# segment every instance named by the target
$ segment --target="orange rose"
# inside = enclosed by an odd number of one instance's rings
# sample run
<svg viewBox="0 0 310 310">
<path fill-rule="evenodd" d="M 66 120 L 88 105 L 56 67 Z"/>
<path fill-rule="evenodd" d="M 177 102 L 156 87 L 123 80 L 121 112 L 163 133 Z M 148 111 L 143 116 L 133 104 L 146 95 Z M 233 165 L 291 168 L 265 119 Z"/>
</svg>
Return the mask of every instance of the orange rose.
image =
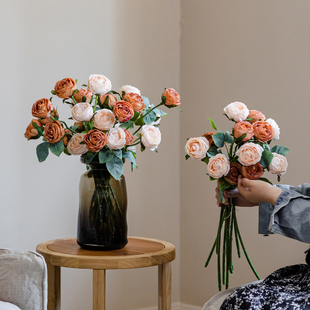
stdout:
<svg viewBox="0 0 310 310">
<path fill-rule="evenodd" d="M 53 119 L 51 117 L 55 118 L 59 116 L 59 115 L 56 109 L 54 107 L 53 109 L 48 115 L 46 118 L 43 118 L 39 119 L 39 120 L 42 125 L 46 125 L 48 123 L 53 121 Z"/>
<path fill-rule="evenodd" d="M 76 81 L 71 78 L 64 78 L 56 83 L 54 89 L 55 92 L 58 97 L 66 99 L 71 97 L 73 93 L 76 88 Z"/>
<path fill-rule="evenodd" d="M 248 120 L 248 122 L 250 122 L 252 124 L 258 121 L 265 121 L 266 118 L 264 114 L 259 111 L 254 110 L 250 110 L 248 115 L 247 118 L 247 119 L 251 119 L 253 120 Z"/>
<path fill-rule="evenodd" d="M 262 165 L 259 163 L 254 164 L 256 165 L 246 166 L 242 166 L 242 176 L 251 180 L 256 180 L 260 178 L 263 174 L 264 173 Z"/>
<path fill-rule="evenodd" d="M 164 98 L 165 96 L 165 105 L 170 107 L 174 107 L 179 105 L 181 104 L 180 99 L 180 97 L 178 93 L 172 88 L 167 88 L 162 95 Z"/>
<path fill-rule="evenodd" d="M 212 135 L 216 133 L 214 132 L 207 132 L 203 134 L 203 138 L 204 137 L 208 140 L 210 148 L 213 144 L 214 146 L 214 142 L 212 136 Z"/>
<path fill-rule="evenodd" d="M 139 94 L 135 93 L 126 93 L 123 99 L 128 102 L 132 104 L 134 111 L 137 112 L 142 111 L 145 107 L 144 101 L 142 97 Z"/>
<path fill-rule="evenodd" d="M 52 109 L 52 103 L 49 99 L 43 98 L 39 100 L 38 100 L 33 104 L 32 109 L 32 115 L 37 118 L 46 118 L 50 116 L 50 113 Z"/>
<path fill-rule="evenodd" d="M 72 136 L 72 132 L 68 129 L 66 129 L 65 132 L 65 134 L 63 138 L 63 142 L 65 146 L 67 146 L 69 139 L 69 135 Z"/>
<path fill-rule="evenodd" d="M 65 133 L 61 123 L 60 121 L 53 121 L 46 124 L 44 130 L 44 136 L 47 142 L 52 143 L 56 143 L 60 141 L 63 137 Z"/>
<path fill-rule="evenodd" d="M 34 122 L 35 123 L 40 127 L 42 127 L 41 123 L 36 119 L 32 119 L 32 120 L 26 129 L 26 131 L 24 135 L 26 139 L 30 140 L 33 136 L 34 137 L 38 136 L 39 132 L 38 134 L 37 128 L 36 130 L 32 123 Z"/>
<path fill-rule="evenodd" d="M 131 145 L 134 141 L 135 139 L 133 135 L 126 129 L 124 129 L 126 137 L 126 145 Z"/>
<path fill-rule="evenodd" d="M 79 92 L 74 93 L 73 98 L 75 99 L 76 103 L 83 102 L 83 98 L 84 96 L 86 97 L 86 101 L 84 102 L 90 103 L 91 99 L 92 95 L 93 96 L 92 92 L 91 92 L 87 89 L 81 88 L 79 91 Z"/>
<path fill-rule="evenodd" d="M 102 132 L 96 129 L 94 129 L 90 131 L 84 136 L 84 141 L 88 150 L 92 152 L 98 152 L 106 145 L 107 141 L 107 136 Z"/>
<path fill-rule="evenodd" d="M 267 122 L 263 121 L 258 121 L 253 124 L 254 134 L 258 141 L 263 143 L 273 139 L 272 138 L 274 137 L 274 130 L 272 126 Z"/>
<path fill-rule="evenodd" d="M 114 95 L 110 94 L 104 94 L 99 97 L 100 103 L 100 105 L 102 108 L 107 96 L 109 98 L 108 100 L 108 104 L 110 107 L 114 107 L 117 101 L 117 99 Z"/>
<path fill-rule="evenodd" d="M 126 122 L 132 118 L 134 114 L 133 106 L 128 102 L 121 100 L 116 103 L 113 109 L 113 112 L 115 116 L 119 122 Z"/>
<path fill-rule="evenodd" d="M 230 169 L 227 175 L 227 176 L 224 177 L 226 181 L 232 185 L 237 185 L 238 183 L 238 177 L 241 173 L 242 167 L 241 165 L 235 162 L 232 162 L 230 165 Z"/>
<path fill-rule="evenodd" d="M 253 138 L 254 134 L 254 130 L 251 124 L 252 123 L 250 123 L 246 121 L 240 121 L 236 123 L 235 124 L 233 128 L 234 130 L 234 136 L 235 138 L 239 138 L 241 136 L 245 133 L 246 133 L 246 135 L 244 139 L 241 141 L 247 141 Z"/>
</svg>

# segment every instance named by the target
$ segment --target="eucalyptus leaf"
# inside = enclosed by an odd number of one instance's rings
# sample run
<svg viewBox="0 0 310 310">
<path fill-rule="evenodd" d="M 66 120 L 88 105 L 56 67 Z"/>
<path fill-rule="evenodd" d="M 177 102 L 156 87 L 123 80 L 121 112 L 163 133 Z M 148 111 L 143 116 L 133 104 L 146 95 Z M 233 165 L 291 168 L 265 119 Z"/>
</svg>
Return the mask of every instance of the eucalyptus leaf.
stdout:
<svg viewBox="0 0 310 310">
<path fill-rule="evenodd" d="M 123 173 L 123 163 L 122 159 L 117 158 L 119 157 L 113 156 L 113 158 L 109 161 L 106 164 L 107 169 L 112 176 L 117 180 L 120 178 Z"/>
<path fill-rule="evenodd" d="M 49 153 L 49 144 L 48 142 L 44 142 L 40 144 L 36 147 L 36 151 L 37 157 L 39 161 L 40 162 L 44 162 L 47 157 Z"/>
<path fill-rule="evenodd" d="M 225 138 L 225 137 L 224 133 L 220 132 L 218 133 L 216 133 L 212 135 L 212 138 L 214 142 L 217 147 L 222 147 L 224 146 Z"/>
</svg>

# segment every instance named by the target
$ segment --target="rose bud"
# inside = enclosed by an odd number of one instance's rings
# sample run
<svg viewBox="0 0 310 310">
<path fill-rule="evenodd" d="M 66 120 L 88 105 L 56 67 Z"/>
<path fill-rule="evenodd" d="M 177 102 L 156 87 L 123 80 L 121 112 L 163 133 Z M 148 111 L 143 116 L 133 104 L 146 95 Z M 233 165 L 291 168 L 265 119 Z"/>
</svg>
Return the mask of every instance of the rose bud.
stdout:
<svg viewBox="0 0 310 310">
<path fill-rule="evenodd" d="M 64 129 L 60 121 L 54 121 L 46 124 L 44 130 L 44 137 L 48 143 L 56 143 L 60 141 L 63 137 L 65 133 L 64 130 Z"/>
<path fill-rule="evenodd" d="M 249 113 L 249 111 L 247 107 L 244 103 L 235 101 L 237 102 L 233 102 L 226 106 L 224 109 L 225 114 L 230 118 L 228 119 L 232 119 L 237 122 L 240 121 L 242 121 L 246 119 Z"/>
<path fill-rule="evenodd" d="M 256 180 L 260 178 L 264 173 L 264 171 L 262 165 L 259 163 L 254 164 L 256 165 L 246 166 L 242 166 L 242 176 L 251 180 Z"/>
<path fill-rule="evenodd" d="M 208 175 L 215 179 L 218 179 L 222 177 L 227 175 L 230 169 L 230 165 L 228 160 L 226 156 L 223 154 L 218 154 L 212 157 L 211 157 L 207 166 L 207 171 Z"/>
<path fill-rule="evenodd" d="M 158 127 L 157 127 L 150 125 L 143 125 L 141 131 L 141 141 L 145 148 L 149 149 L 152 151 L 153 151 L 157 148 L 161 141 L 161 133 Z"/>
<path fill-rule="evenodd" d="M 180 97 L 178 93 L 172 88 L 167 88 L 162 95 L 165 99 L 165 105 L 168 107 L 175 107 L 181 104 L 180 99 Z"/>
<path fill-rule="evenodd" d="M 265 116 L 262 112 L 255 110 L 250 110 L 248 116 L 247 115 L 248 122 L 250 122 L 252 124 L 258 121 L 265 121 L 266 117 Z"/>
<path fill-rule="evenodd" d="M 134 136 L 126 129 L 124 129 L 126 137 L 126 144 L 127 146 L 133 144 L 133 143 L 135 140 Z"/>
<path fill-rule="evenodd" d="M 52 109 L 52 103 L 49 99 L 43 98 L 39 100 L 38 100 L 33 104 L 32 109 L 32 115 L 37 118 L 45 118 L 48 116 Z"/>
<path fill-rule="evenodd" d="M 212 136 L 212 135 L 216 133 L 214 132 L 207 132 L 203 134 L 203 138 L 204 137 L 208 140 L 210 148 L 213 144 L 214 146 L 214 142 Z"/>
<path fill-rule="evenodd" d="M 94 94 L 87 89 L 81 88 L 79 91 L 74 93 L 73 97 L 76 103 L 85 102 L 90 103 L 91 99 L 91 98 L 93 95 Z M 87 98 L 86 99 L 86 101 L 83 101 L 83 97 Z"/>
<path fill-rule="evenodd" d="M 144 101 L 142 97 L 138 94 L 134 93 L 126 93 L 124 97 L 122 98 L 126 101 L 132 104 L 134 111 L 137 112 L 142 111 L 145 107 Z"/>
<path fill-rule="evenodd" d="M 253 142 L 249 142 L 244 144 L 237 150 L 236 155 L 238 156 L 238 160 L 242 165 L 247 166 L 255 165 L 256 163 L 260 162 L 262 154 L 264 150 L 259 144 L 251 143 Z"/>
<path fill-rule="evenodd" d="M 108 100 L 108 104 L 110 107 L 114 107 L 117 101 L 117 99 L 114 95 L 110 94 L 104 94 L 106 95 L 102 95 L 99 97 L 100 103 L 100 105 L 102 108 L 105 101 L 107 96 L 109 98 Z"/>
<path fill-rule="evenodd" d="M 139 89 L 133 86 L 129 85 L 123 85 L 120 89 L 120 93 L 121 97 L 123 97 L 123 93 L 135 93 L 139 95 L 141 95 L 141 93 Z"/>
<path fill-rule="evenodd" d="M 109 132 L 107 136 L 107 145 L 109 149 L 121 149 L 125 146 L 126 142 L 126 135 L 124 130 L 120 127 L 116 128 L 112 128 Z"/>
<path fill-rule="evenodd" d="M 63 142 L 66 147 L 70 138 L 68 137 L 71 136 L 72 136 L 72 132 L 68 129 L 66 129 L 65 132 L 65 134 L 63 138 Z"/>
<path fill-rule="evenodd" d="M 25 134 L 24 133 L 25 138 L 29 140 L 30 139 L 33 137 L 37 137 L 39 133 L 38 132 L 36 128 L 34 127 L 32 123 L 34 122 L 35 123 L 40 127 L 42 127 L 41 123 L 36 119 L 32 119 L 32 120 L 28 126 L 27 126 Z"/>
<path fill-rule="evenodd" d="M 105 76 L 100 74 L 91 74 L 88 80 L 88 89 L 94 94 L 104 95 L 112 89 L 112 85 L 110 80 Z"/>
<path fill-rule="evenodd" d="M 245 138 L 241 141 L 247 141 L 253 138 L 254 134 L 254 130 L 251 124 L 252 123 L 250 123 L 246 121 L 240 121 L 236 123 L 235 124 L 233 128 L 234 132 L 234 137 L 237 138 L 238 138 L 244 134 L 246 134 Z"/>
<path fill-rule="evenodd" d="M 282 155 L 276 153 L 272 153 L 274 156 L 271 162 L 269 167 L 269 171 L 273 174 L 280 175 L 278 176 L 285 174 L 288 166 L 287 158 Z"/>
<path fill-rule="evenodd" d="M 76 88 L 76 81 L 71 78 L 65 78 L 57 82 L 56 83 L 54 89 L 56 95 L 60 98 L 66 99 L 71 97 L 73 93 Z"/>
<path fill-rule="evenodd" d="M 188 139 L 187 144 L 186 142 L 185 149 L 186 153 L 194 159 L 196 160 L 200 160 L 204 158 L 210 146 L 208 140 L 204 137 L 195 137 L 197 138 L 192 138 Z"/>
<path fill-rule="evenodd" d="M 110 130 L 114 125 L 115 121 L 115 117 L 112 111 L 108 109 L 100 109 L 102 110 L 98 110 L 94 116 L 93 120 L 94 122 L 94 127 L 100 130 Z"/>
<path fill-rule="evenodd" d="M 73 155 L 81 155 L 87 152 L 88 150 L 85 143 L 81 144 L 84 140 L 85 133 L 75 133 L 69 141 L 67 147 L 69 153 Z"/>
<path fill-rule="evenodd" d="M 113 112 L 115 116 L 119 122 L 126 122 L 131 119 L 134 115 L 134 113 L 133 106 L 129 103 L 125 101 L 121 100 L 116 103 L 113 109 Z"/>
<path fill-rule="evenodd" d="M 94 130 L 90 130 L 84 137 L 84 141 L 88 150 L 95 153 L 96 152 L 98 152 L 106 145 L 107 141 L 107 136 L 103 132 L 96 129 L 92 129 Z"/>
<path fill-rule="evenodd" d="M 253 124 L 254 134 L 258 141 L 263 143 L 273 139 L 274 135 L 274 130 L 272 126 L 267 122 L 263 121 L 258 121 Z"/>
<path fill-rule="evenodd" d="M 93 116 L 93 110 L 92 106 L 88 103 L 84 102 L 80 102 L 73 106 L 71 112 L 73 119 L 80 122 L 87 121 L 89 121 Z"/>
<path fill-rule="evenodd" d="M 237 185 L 238 183 L 238 176 L 241 175 L 242 166 L 238 163 L 235 162 L 231 162 L 230 165 L 230 169 L 227 175 L 224 177 L 226 181 L 232 185 Z"/>
</svg>

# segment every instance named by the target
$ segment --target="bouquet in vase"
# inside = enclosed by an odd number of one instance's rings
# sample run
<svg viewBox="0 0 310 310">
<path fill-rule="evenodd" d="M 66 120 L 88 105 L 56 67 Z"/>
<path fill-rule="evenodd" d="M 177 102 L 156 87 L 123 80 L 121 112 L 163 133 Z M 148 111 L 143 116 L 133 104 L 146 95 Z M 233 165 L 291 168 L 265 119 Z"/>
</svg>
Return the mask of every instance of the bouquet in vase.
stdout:
<svg viewBox="0 0 310 310">
<path fill-rule="evenodd" d="M 232 102 L 224 108 L 224 114 L 228 119 L 234 123 L 231 131 L 222 131 L 218 129 L 213 120 L 209 118 L 210 125 L 216 132 L 206 132 L 202 136 L 188 139 L 185 148 L 187 154 L 186 159 L 191 158 L 204 162 L 207 166 L 207 174 L 211 180 L 217 180 L 219 188 L 220 202 L 225 203 L 223 191 L 237 188 L 239 174 L 240 176 L 253 180 L 261 180 L 271 183 L 268 179 L 263 176 L 266 170 L 278 176 L 278 181 L 280 181 L 280 176 L 285 173 L 288 165 L 285 155 L 289 152 L 288 148 L 278 145 L 271 147 L 271 141 L 279 139 L 280 131 L 279 127 L 275 121 L 270 118 L 266 119 L 265 115 L 261 112 L 256 110 L 249 110 L 245 104 L 240 102 Z M 234 238 L 238 255 L 240 259 L 242 249 L 248 262 L 256 277 L 260 278 L 253 266 L 245 248 L 238 225 L 234 198 L 231 198 L 228 205 L 221 204 L 221 208 L 216 238 L 206 262 L 205 267 L 207 267 L 215 250 L 217 257 L 218 279 L 218 287 L 221 291 L 223 283 L 227 289 L 229 286 L 229 274 L 233 274 L 234 267 L 232 257 L 233 240 Z"/>
</svg>

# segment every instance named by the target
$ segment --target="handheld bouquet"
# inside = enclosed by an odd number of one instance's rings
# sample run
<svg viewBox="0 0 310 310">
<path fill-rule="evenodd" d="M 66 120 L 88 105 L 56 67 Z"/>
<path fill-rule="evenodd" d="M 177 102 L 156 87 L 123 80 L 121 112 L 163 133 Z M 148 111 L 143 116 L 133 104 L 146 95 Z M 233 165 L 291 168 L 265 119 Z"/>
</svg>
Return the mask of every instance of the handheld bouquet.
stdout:
<svg viewBox="0 0 310 310">
<path fill-rule="evenodd" d="M 220 201 L 225 202 L 223 191 L 237 188 L 238 176 L 241 175 L 246 178 L 253 180 L 259 179 L 271 183 L 268 179 L 263 177 L 266 170 L 278 176 L 278 181 L 280 181 L 280 176 L 285 173 L 288 165 L 285 155 L 289 152 L 288 148 L 277 145 L 270 148 L 270 143 L 274 140 L 279 140 L 280 130 L 276 122 L 272 118 L 267 119 L 263 113 L 255 110 L 249 110 L 246 105 L 240 102 L 232 102 L 224 108 L 225 114 L 229 120 L 234 122 L 231 132 L 227 131 L 223 132 L 218 129 L 213 120 L 209 118 L 211 127 L 218 132 L 206 132 L 203 136 L 188 139 L 185 147 L 187 154 L 185 159 L 191 158 L 201 161 L 207 164 L 207 173 L 211 180 L 218 180 L 219 184 Z M 229 274 L 233 274 L 232 247 L 233 238 L 234 236 L 239 259 L 241 256 L 240 245 L 251 268 L 258 280 L 259 276 L 255 270 L 246 251 L 238 225 L 236 214 L 235 201 L 231 198 L 228 205 L 221 204 L 221 208 L 217 233 L 215 240 L 205 265 L 207 267 L 215 250 L 217 257 L 218 279 L 218 287 L 221 291 L 223 283 L 227 289 L 229 286 Z"/>
</svg>

